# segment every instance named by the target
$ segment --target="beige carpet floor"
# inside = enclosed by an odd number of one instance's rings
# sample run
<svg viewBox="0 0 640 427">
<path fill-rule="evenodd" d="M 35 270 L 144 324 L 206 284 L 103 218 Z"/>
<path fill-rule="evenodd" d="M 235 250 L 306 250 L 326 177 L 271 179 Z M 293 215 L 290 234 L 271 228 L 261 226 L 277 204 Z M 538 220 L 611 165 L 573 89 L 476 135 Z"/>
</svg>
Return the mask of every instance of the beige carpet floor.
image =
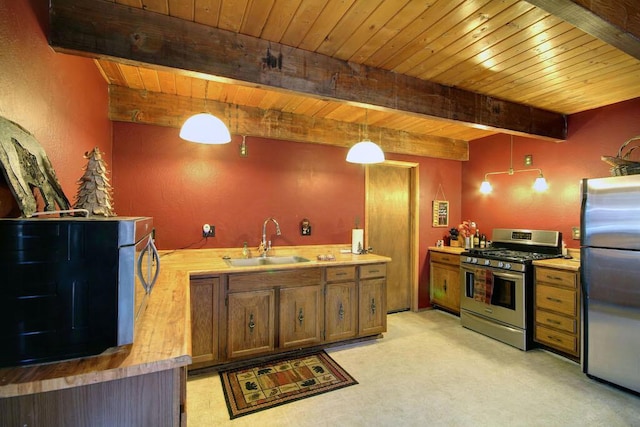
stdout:
<svg viewBox="0 0 640 427">
<path fill-rule="evenodd" d="M 388 332 L 379 340 L 331 348 L 326 351 L 360 383 L 354 386 L 277 407 L 230 421 L 218 374 L 212 373 L 191 377 L 187 384 L 188 427 L 225 426 L 508 426 L 640 426 L 640 397 L 590 379 L 582 373 L 579 365 L 564 358 L 538 349 L 524 352 L 462 327 L 457 317 L 433 309 L 419 313 L 405 312 L 388 315 Z"/>
</svg>

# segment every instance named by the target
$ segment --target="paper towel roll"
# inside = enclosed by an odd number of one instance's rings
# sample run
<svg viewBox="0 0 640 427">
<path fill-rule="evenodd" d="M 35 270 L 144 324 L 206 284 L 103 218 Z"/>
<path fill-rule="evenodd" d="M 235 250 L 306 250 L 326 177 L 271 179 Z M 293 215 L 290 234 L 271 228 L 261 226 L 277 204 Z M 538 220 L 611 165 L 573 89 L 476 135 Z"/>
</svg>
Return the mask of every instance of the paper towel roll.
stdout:
<svg viewBox="0 0 640 427">
<path fill-rule="evenodd" d="M 361 250 L 364 249 L 364 238 L 363 240 L 364 234 L 363 236 L 364 230 L 362 229 L 353 229 L 352 232 L 352 253 L 356 254 L 360 253 Z"/>
</svg>

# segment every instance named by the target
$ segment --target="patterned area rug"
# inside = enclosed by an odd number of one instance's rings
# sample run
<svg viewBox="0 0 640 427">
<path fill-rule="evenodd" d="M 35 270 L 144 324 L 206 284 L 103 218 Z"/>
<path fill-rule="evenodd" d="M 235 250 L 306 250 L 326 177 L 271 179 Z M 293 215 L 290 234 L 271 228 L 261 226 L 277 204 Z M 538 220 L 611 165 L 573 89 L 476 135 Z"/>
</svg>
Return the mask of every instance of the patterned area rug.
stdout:
<svg viewBox="0 0 640 427">
<path fill-rule="evenodd" d="M 272 361 L 249 367 L 220 372 L 221 379 L 227 405 L 231 419 L 305 398 L 353 385 L 359 383 L 323 351 L 315 353 L 309 354 L 296 358 L 289 357 Z"/>
</svg>

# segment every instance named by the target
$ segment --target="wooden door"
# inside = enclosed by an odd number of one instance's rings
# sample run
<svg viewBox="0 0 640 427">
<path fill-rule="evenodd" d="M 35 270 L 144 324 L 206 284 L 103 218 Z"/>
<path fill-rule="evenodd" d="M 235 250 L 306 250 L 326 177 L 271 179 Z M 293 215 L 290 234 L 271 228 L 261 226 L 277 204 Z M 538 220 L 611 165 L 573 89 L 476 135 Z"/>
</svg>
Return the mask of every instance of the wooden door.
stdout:
<svg viewBox="0 0 640 427">
<path fill-rule="evenodd" d="M 275 346 L 275 331 L 274 327 L 275 317 L 275 291 L 271 289 L 264 290 L 230 293 L 228 297 L 227 350 L 229 358 L 241 357 L 274 351 Z"/>
<path fill-rule="evenodd" d="M 387 265 L 387 312 L 394 312 L 412 309 L 413 277 L 413 236 L 415 227 L 412 221 L 412 202 L 413 198 L 412 189 L 412 172 L 409 167 L 390 164 L 370 165 L 367 172 L 366 213 L 367 246 L 373 247 L 373 251 L 378 254 L 390 257 L 392 261 Z"/>
<path fill-rule="evenodd" d="M 323 286 L 319 284 L 320 285 L 285 288 L 280 289 L 280 308 L 279 313 L 280 335 L 280 348 L 308 346 L 322 342 L 322 331 L 324 307 L 323 290 Z"/>
<path fill-rule="evenodd" d="M 354 338 L 357 333 L 357 298 L 355 281 L 350 281 L 339 283 L 330 283 L 326 285 L 326 341 L 335 341 L 345 339 Z"/>
<path fill-rule="evenodd" d="M 219 356 L 218 351 L 218 324 L 220 280 L 217 276 L 213 278 L 192 278 L 190 282 L 192 351 L 192 363 L 195 364 L 203 362 L 216 362 Z"/>
<path fill-rule="evenodd" d="M 359 280 L 359 305 L 358 309 L 359 317 L 359 335 L 364 336 L 386 332 L 386 327 L 387 311 L 385 305 L 385 278 L 377 278 L 375 279 Z"/>
</svg>

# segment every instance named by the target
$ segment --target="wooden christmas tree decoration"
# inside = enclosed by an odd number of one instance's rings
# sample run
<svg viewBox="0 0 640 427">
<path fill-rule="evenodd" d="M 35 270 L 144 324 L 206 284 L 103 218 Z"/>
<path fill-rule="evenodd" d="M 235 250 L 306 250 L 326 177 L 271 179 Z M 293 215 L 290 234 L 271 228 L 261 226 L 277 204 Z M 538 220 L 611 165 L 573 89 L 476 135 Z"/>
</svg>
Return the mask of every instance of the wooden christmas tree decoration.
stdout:
<svg viewBox="0 0 640 427">
<path fill-rule="evenodd" d="M 76 197 L 75 209 L 87 209 L 90 215 L 99 215 L 107 217 L 116 215 L 112 208 L 112 188 L 106 175 L 107 173 L 106 164 L 102 158 L 100 150 L 96 147 L 91 152 L 85 153 L 84 157 L 89 160 L 84 170 L 85 172 L 78 182 L 79 187 Z"/>
</svg>

